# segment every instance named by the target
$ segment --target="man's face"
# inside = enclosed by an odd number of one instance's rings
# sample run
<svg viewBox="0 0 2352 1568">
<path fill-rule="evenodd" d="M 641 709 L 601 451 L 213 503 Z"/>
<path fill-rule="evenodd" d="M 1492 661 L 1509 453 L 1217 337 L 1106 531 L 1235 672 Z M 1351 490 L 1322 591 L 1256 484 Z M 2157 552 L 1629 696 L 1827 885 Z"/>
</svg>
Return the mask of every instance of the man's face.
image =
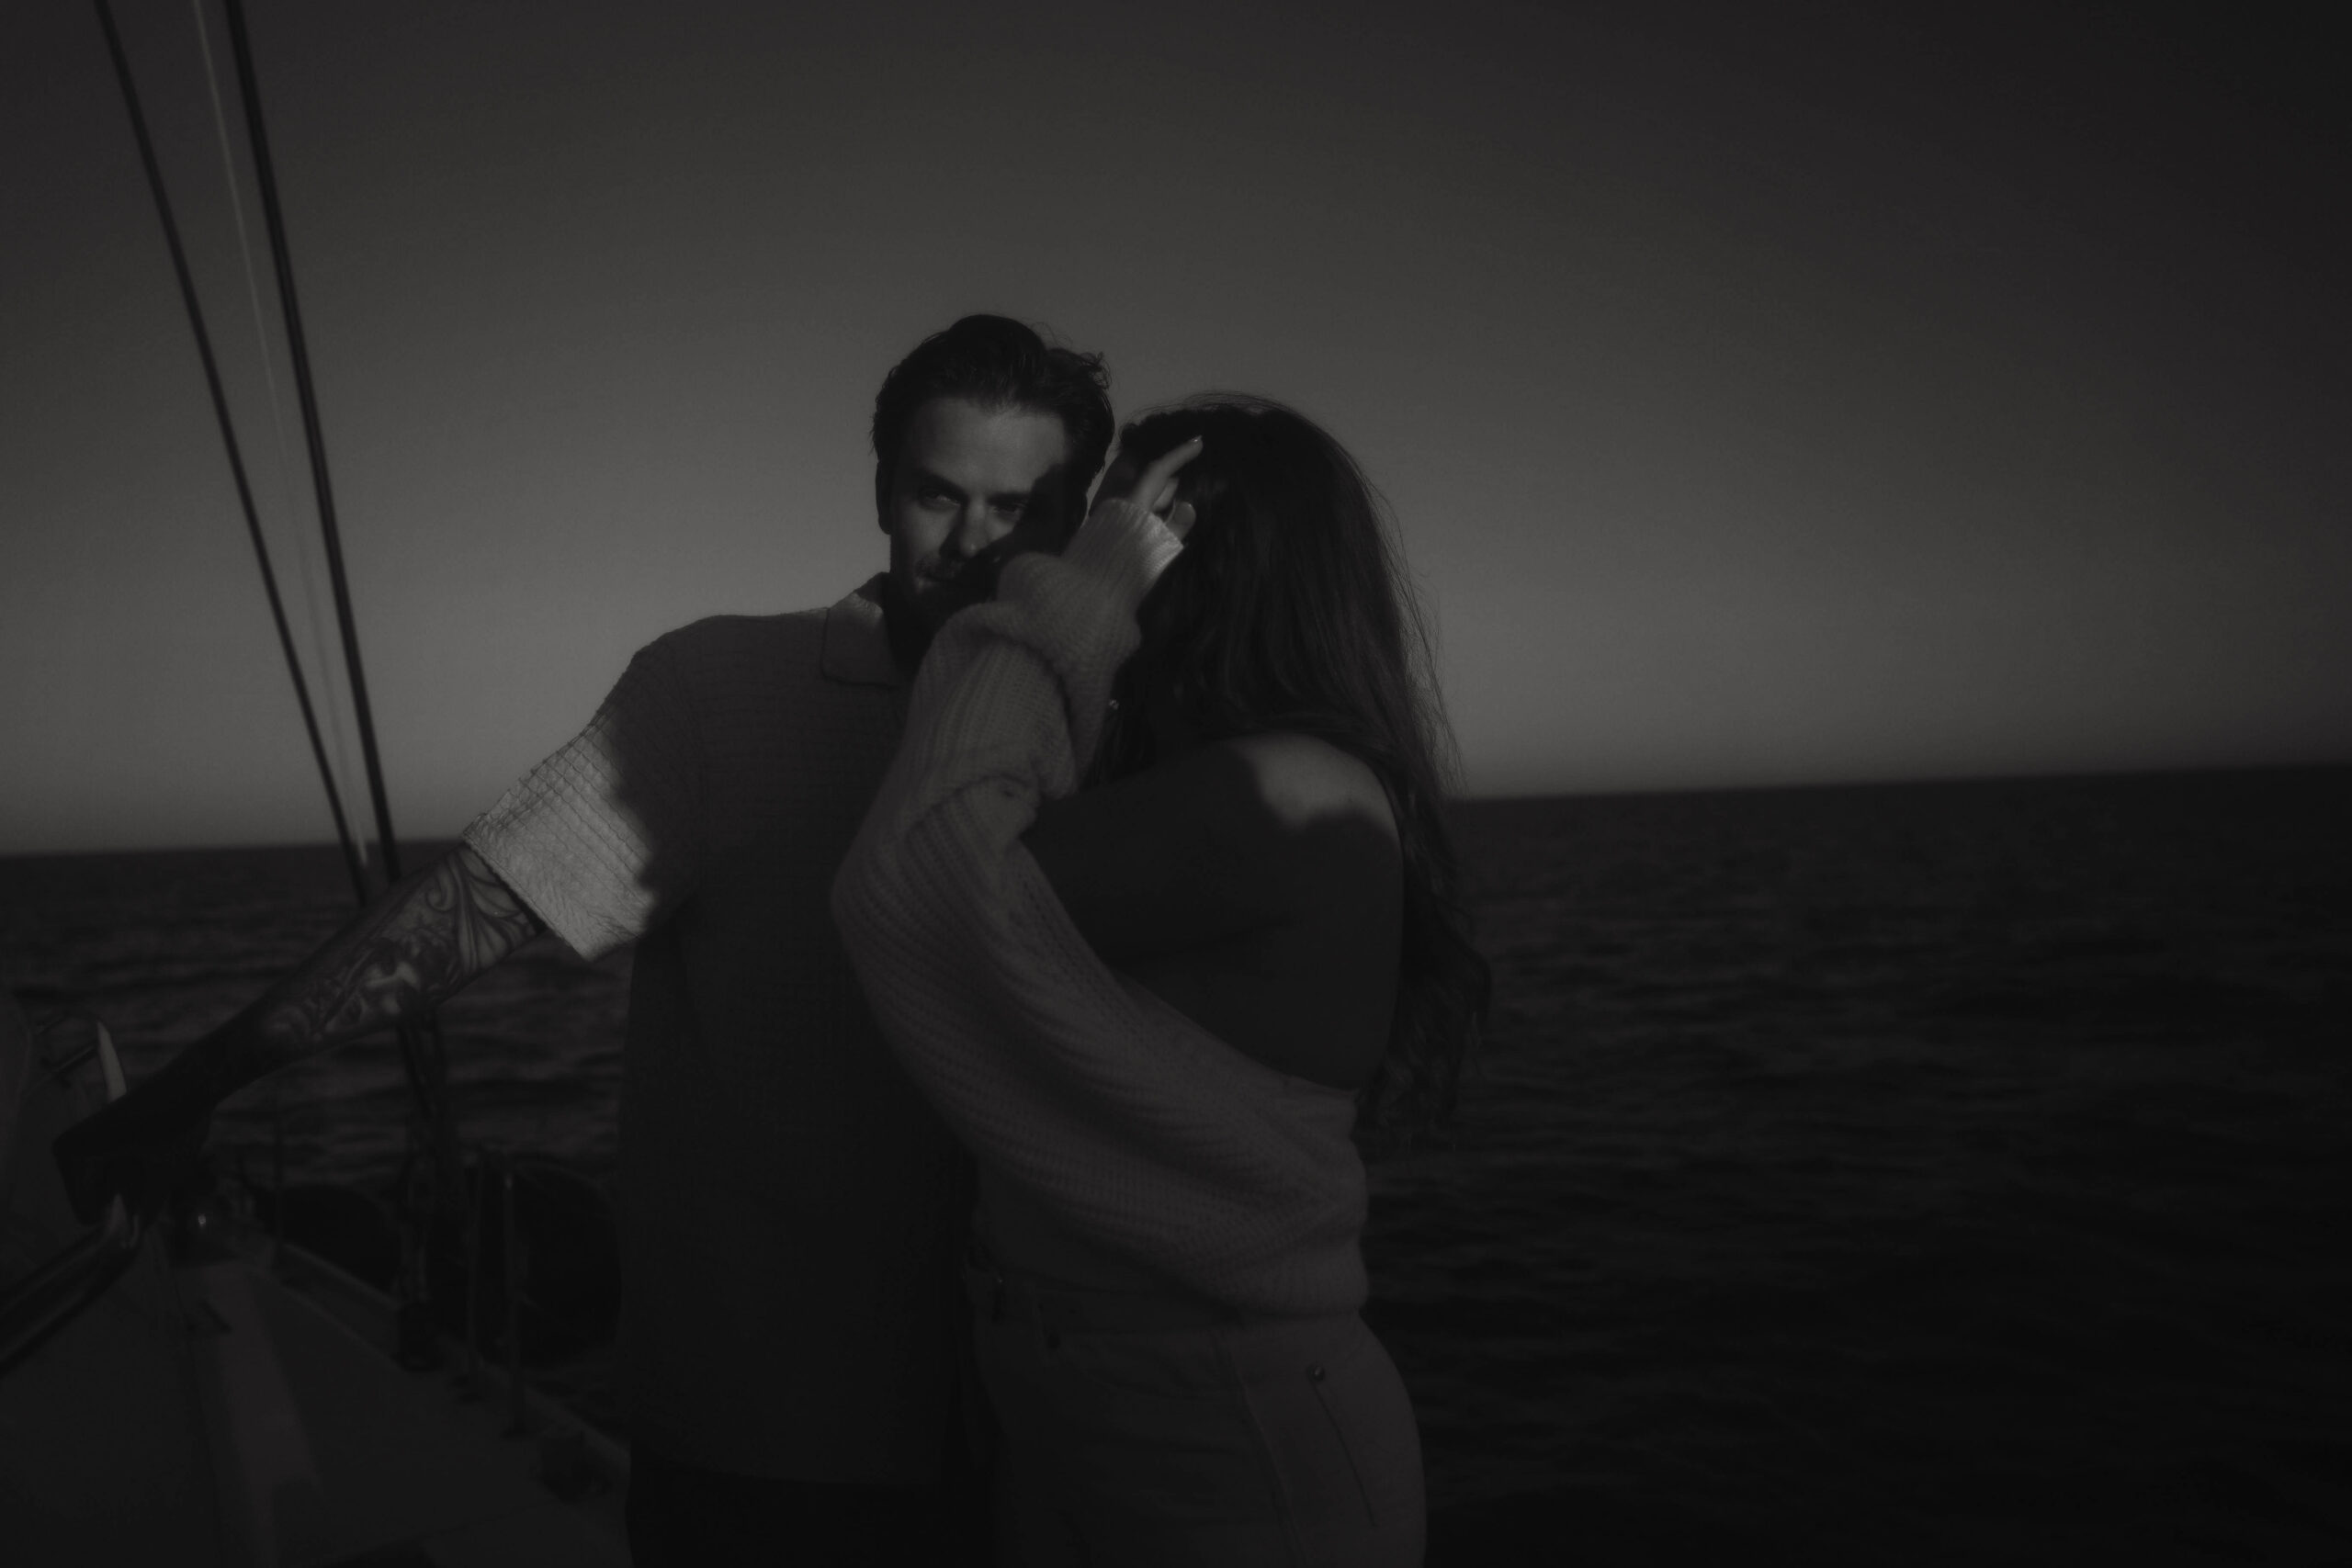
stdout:
<svg viewBox="0 0 2352 1568">
<path fill-rule="evenodd" d="M 940 398 L 917 407 L 879 498 L 880 525 L 891 538 L 890 570 L 904 602 L 914 608 L 926 633 L 933 632 L 951 614 L 984 595 L 991 574 L 976 567 L 976 558 L 1007 556 L 1026 549 L 1059 550 L 1078 519 L 1066 514 L 1071 443 L 1058 416 L 1029 409 L 990 409 L 961 398 Z"/>
</svg>

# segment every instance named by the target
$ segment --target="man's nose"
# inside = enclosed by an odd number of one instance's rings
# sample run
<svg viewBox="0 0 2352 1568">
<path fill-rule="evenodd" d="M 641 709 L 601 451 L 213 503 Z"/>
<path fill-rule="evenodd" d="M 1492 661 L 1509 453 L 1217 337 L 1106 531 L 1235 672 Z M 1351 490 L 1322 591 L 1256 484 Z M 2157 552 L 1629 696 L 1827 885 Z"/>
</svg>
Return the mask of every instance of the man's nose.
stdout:
<svg viewBox="0 0 2352 1568">
<path fill-rule="evenodd" d="M 989 507 L 983 503 L 973 503 L 960 510 L 947 542 L 947 552 L 958 558 L 967 558 L 976 555 L 996 542 L 1002 533 Z"/>
</svg>

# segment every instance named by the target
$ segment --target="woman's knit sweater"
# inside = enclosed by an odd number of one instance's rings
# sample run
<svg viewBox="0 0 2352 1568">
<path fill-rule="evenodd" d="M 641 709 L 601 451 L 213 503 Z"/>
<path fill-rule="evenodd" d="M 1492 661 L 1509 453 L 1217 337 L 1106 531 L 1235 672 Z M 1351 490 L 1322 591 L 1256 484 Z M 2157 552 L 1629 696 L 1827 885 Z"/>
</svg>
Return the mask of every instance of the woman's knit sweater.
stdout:
<svg viewBox="0 0 2352 1568">
<path fill-rule="evenodd" d="M 1365 1173 L 1350 1136 L 1353 1107 L 1345 1096 L 1283 1076 L 1226 1045 L 1094 953 L 1021 840 L 1043 802 L 1070 794 L 1098 742 L 1114 675 L 1139 641 L 1135 609 L 1182 546 L 1149 512 L 1123 502 L 1099 506 L 1062 557 L 1023 553 L 1003 566 L 995 600 L 953 615 L 932 644 L 916 682 L 902 746 L 833 886 L 832 912 L 878 1022 L 911 1078 L 982 1163 L 1039 1201 L 1076 1237 L 1247 1313 L 1284 1315 L 1354 1311 L 1367 1292 L 1358 1240 L 1366 1213 Z"/>
</svg>

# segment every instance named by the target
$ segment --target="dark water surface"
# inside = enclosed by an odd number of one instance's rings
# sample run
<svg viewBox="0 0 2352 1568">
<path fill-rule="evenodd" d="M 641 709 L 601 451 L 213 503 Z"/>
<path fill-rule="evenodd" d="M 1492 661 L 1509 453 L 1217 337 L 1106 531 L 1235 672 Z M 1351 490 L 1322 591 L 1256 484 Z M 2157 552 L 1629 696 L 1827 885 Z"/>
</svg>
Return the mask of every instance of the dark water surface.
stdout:
<svg viewBox="0 0 2352 1568">
<path fill-rule="evenodd" d="M 1756 1559 L 1872 1562 L 2352 1562 L 2352 769 L 1491 803 L 1461 807 L 1459 830 L 1497 982 L 1497 1013 L 1452 1146 L 1376 1169 L 1369 1311 L 1414 1391 L 1429 1457 L 1434 1563 Z M 0 861 L 0 977 L 30 1007 L 90 1007 L 121 1039 L 133 1075 L 242 1005 L 349 913 L 334 855 L 304 849 Z M 444 1011 L 462 1134 L 610 1172 L 627 958 L 584 967 L 549 942 L 491 975 Z M 390 1048 L 362 1043 L 247 1090 L 216 1120 L 216 1140 L 261 1151 L 282 1118 L 297 1179 L 381 1184 L 399 1162 L 408 1100 Z"/>
</svg>

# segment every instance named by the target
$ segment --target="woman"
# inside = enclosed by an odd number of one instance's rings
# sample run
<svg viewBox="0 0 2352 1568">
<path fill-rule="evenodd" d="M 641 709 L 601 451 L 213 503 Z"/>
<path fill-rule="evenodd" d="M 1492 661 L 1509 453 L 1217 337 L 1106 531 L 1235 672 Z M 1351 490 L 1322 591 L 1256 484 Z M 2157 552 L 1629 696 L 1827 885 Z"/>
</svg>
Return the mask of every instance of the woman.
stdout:
<svg viewBox="0 0 2352 1568">
<path fill-rule="evenodd" d="M 1261 400 L 1201 399 L 1129 427 L 1092 513 L 1065 553 L 1004 561 L 994 600 L 950 619 L 925 656 L 899 754 L 834 886 L 834 914 L 888 1038 L 982 1168 L 973 1270 L 978 1358 L 1004 1438 L 995 1490 L 1000 1557 L 1010 1563 L 1416 1563 L 1423 1538 L 1420 1456 L 1409 1403 L 1392 1362 L 1361 1321 L 1365 1178 L 1351 1133 L 1409 1132 L 1444 1114 L 1486 1000 L 1487 967 L 1468 941 L 1439 811 L 1438 718 L 1417 627 L 1366 483 L 1337 443 L 1297 413 Z"/>
</svg>

